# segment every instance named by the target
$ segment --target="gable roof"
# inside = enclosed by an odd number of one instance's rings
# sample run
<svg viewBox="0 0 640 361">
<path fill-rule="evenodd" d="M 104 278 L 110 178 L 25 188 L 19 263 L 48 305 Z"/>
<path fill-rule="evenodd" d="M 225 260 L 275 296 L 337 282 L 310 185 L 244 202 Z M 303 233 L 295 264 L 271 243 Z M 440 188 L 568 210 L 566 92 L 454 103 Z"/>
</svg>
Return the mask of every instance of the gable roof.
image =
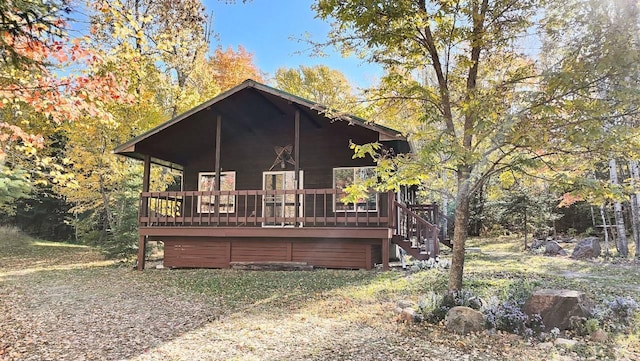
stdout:
<svg viewBox="0 0 640 361">
<path fill-rule="evenodd" d="M 138 159 L 143 159 L 144 155 L 136 151 L 136 145 L 201 112 L 209 109 L 241 92 L 246 89 L 253 89 L 262 93 L 280 98 L 286 101 L 290 104 L 294 104 L 316 112 L 326 118 L 331 120 L 346 121 L 351 125 L 359 126 L 373 131 L 379 133 L 379 140 L 384 141 L 397 140 L 406 142 L 406 138 L 397 131 L 387 127 L 371 123 L 359 117 L 348 114 L 338 113 L 334 116 L 326 116 L 334 110 L 323 105 L 249 79 L 247 79 L 240 84 L 193 108 L 169 120 L 118 146 L 114 149 L 114 153 L 123 155 Z M 180 169 L 180 165 L 172 162 L 156 158 L 152 159 L 153 163 Z"/>
</svg>

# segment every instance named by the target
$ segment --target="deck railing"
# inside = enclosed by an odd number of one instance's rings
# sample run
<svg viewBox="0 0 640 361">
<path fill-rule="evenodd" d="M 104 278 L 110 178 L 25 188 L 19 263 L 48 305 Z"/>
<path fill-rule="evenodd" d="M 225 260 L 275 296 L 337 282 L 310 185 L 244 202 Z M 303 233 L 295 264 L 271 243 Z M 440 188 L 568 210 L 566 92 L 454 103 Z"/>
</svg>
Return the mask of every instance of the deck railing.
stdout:
<svg viewBox="0 0 640 361">
<path fill-rule="evenodd" d="M 408 204 L 407 207 L 412 211 L 425 220 L 438 227 L 440 233 L 439 234 L 440 239 L 443 240 L 449 239 L 448 231 L 451 230 L 450 225 L 454 224 L 451 218 L 446 215 L 440 210 L 439 206 L 435 203 L 430 204 Z"/>
<path fill-rule="evenodd" d="M 344 194 L 340 189 L 323 189 L 275 190 L 196 191 L 162 192 L 141 192 L 139 220 L 140 226 L 165 226 L 169 227 L 192 226 L 241 227 L 260 227 L 264 226 L 287 227 L 299 226 L 310 227 L 388 227 L 390 224 L 388 204 L 394 200 L 386 193 L 377 193 L 375 202 L 365 201 L 361 203 L 345 205 L 339 201 Z"/>
<path fill-rule="evenodd" d="M 420 215 L 413 211 L 408 206 L 396 201 L 394 203 L 397 208 L 397 219 L 396 234 L 404 237 L 404 239 L 409 240 L 413 243 L 415 242 L 415 246 L 430 255 L 439 255 L 439 231 L 438 227 L 430 223 Z"/>
</svg>

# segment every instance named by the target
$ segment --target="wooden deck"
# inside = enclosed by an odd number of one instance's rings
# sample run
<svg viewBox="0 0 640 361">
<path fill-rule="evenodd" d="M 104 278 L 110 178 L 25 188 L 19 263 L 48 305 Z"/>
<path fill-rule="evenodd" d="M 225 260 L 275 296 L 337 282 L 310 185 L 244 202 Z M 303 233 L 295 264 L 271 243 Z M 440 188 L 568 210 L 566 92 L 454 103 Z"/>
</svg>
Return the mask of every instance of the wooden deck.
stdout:
<svg viewBox="0 0 640 361">
<path fill-rule="evenodd" d="M 393 241 L 415 257 L 421 259 L 436 256 L 439 251 L 437 227 L 423 219 L 409 208 L 396 200 L 393 192 L 377 194 L 374 208 L 368 201 L 348 207 L 350 211 L 342 211 L 340 202 L 341 192 L 335 189 L 308 189 L 304 190 L 251 190 L 219 191 L 145 192 L 141 193 L 139 221 L 140 248 L 143 252 L 147 241 L 163 241 L 165 246 L 165 267 L 229 268 L 233 262 L 304 262 L 317 267 L 360 269 L 372 269 L 376 263 L 388 268 L 389 244 Z M 144 267 L 144 254 L 140 253 L 138 265 L 140 269 Z"/>
</svg>

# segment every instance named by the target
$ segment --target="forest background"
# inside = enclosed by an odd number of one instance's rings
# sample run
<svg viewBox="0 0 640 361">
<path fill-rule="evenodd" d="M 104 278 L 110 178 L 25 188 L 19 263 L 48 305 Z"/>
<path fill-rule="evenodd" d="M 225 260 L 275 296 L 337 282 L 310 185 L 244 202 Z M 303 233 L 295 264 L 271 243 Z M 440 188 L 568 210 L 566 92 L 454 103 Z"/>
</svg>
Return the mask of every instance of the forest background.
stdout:
<svg viewBox="0 0 640 361">
<path fill-rule="evenodd" d="M 319 18 L 333 25 L 326 41 L 308 42 L 315 53 L 330 46 L 383 68 L 381 79 L 369 89 L 356 89 L 341 72 L 322 65 L 278 69 L 274 74 L 265 74 L 256 66 L 250 49 L 218 47 L 213 19 L 199 0 L 129 0 L 73 2 L 8 0 L 0 4 L 0 205 L 3 223 L 17 226 L 36 237 L 94 245 L 116 258 L 134 254 L 137 236 L 137 210 L 142 170 L 137 162 L 112 155 L 114 147 L 250 78 L 337 109 L 350 109 L 357 115 L 399 130 L 415 145 L 417 152 L 409 157 L 380 154 L 376 144 L 355 146 L 355 156 L 373 156 L 379 163 L 379 178 L 370 180 L 365 186 L 392 189 L 402 184 L 419 185 L 423 202 L 437 202 L 452 219 L 454 250 L 449 289 L 461 288 L 466 236 L 506 233 L 523 233 L 525 248 L 531 233 L 543 238 L 556 233 L 602 235 L 602 229 L 616 228 L 616 256 L 629 257 L 629 242 L 640 250 L 638 119 L 640 68 L 640 4 L 630 0 L 576 0 L 565 2 L 499 0 L 439 1 L 316 1 L 312 7 Z M 151 190 L 179 188 L 179 176 L 172 169 L 153 167 Z M 89 35 L 77 36 L 69 30 L 82 17 Z M 533 41 L 541 52 L 526 50 Z"/>
</svg>

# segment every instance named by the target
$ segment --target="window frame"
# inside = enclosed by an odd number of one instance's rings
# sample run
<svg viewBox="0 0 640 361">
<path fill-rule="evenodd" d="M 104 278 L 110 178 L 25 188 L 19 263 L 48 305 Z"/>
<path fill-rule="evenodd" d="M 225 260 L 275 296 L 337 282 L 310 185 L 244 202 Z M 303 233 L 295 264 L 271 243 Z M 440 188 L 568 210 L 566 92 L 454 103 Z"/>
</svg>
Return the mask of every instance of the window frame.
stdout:
<svg viewBox="0 0 640 361">
<path fill-rule="evenodd" d="M 379 200 L 378 193 L 369 191 L 369 195 L 366 199 L 362 199 L 362 202 L 352 203 L 344 203 L 339 200 L 342 194 L 346 194 L 346 192 L 342 192 L 333 196 L 333 209 L 334 213 L 341 212 L 339 213 L 355 212 L 353 213 L 362 212 L 378 212 L 379 208 Z M 356 166 L 352 167 L 336 167 L 332 169 L 332 183 L 333 189 L 345 189 L 343 188 L 338 188 L 336 184 L 336 171 L 343 170 L 353 170 L 352 181 L 353 182 L 357 179 L 357 171 L 360 170 L 369 169 L 375 171 L 375 166 Z M 373 203 L 375 207 L 367 207 L 367 203 Z M 344 209 L 338 209 L 338 205 L 342 205 Z M 353 183 L 348 184 L 345 185 L 347 186 Z"/>
<path fill-rule="evenodd" d="M 198 172 L 198 192 L 213 191 L 216 178 L 216 172 Z M 213 200 L 215 196 L 206 196 L 198 195 L 197 204 L 197 213 L 215 213 L 215 204 Z M 236 191 L 236 171 L 224 171 L 220 172 L 222 177 L 221 182 L 221 191 Z M 226 200 L 226 202 L 220 202 L 219 213 L 235 213 L 236 209 L 236 195 L 219 195 L 220 200 Z M 232 176 L 232 189 L 223 189 L 224 178 L 228 176 Z M 203 187 L 202 177 L 206 177 L 210 177 L 209 185 L 210 183 L 210 189 L 202 189 Z M 205 202 L 207 197 L 209 199 L 209 203 Z M 207 207 L 202 207 L 206 205 Z"/>
</svg>

